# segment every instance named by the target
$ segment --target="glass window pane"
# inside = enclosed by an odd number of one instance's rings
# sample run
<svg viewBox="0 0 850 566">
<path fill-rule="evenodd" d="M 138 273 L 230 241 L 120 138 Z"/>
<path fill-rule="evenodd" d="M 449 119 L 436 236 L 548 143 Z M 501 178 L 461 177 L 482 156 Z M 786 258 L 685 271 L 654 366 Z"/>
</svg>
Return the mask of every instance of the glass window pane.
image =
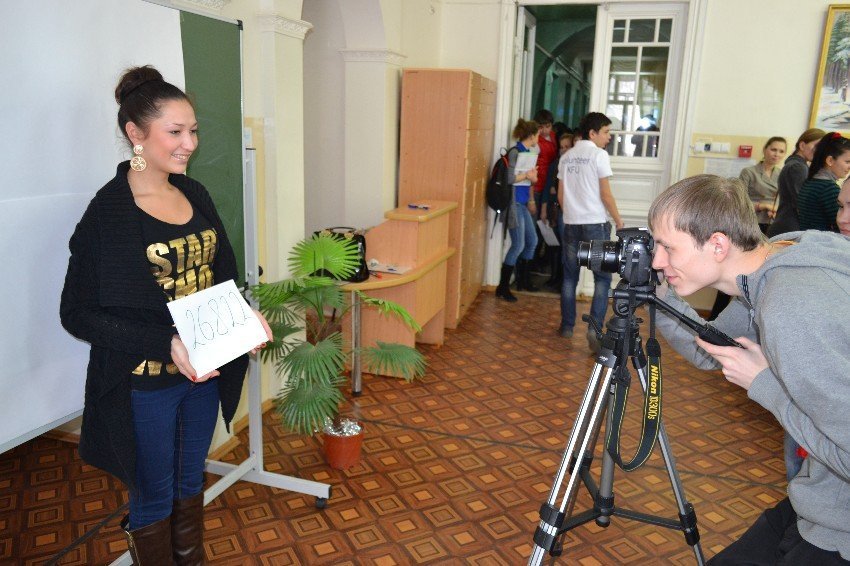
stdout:
<svg viewBox="0 0 850 566">
<path fill-rule="evenodd" d="M 606 150 L 611 156 L 629 157 L 633 155 L 634 146 L 628 142 L 629 135 L 620 133 L 614 133 L 612 137 L 611 141 L 606 148 Z"/>
<path fill-rule="evenodd" d="M 614 47 L 611 52 L 611 63 L 610 70 L 611 74 L 625 74 L 623 73 L 634 74 L 637 72 L 637 59 L 638 47 Z"/>
<path fill-rule="evenodd" d="M 671 38 L 672 19 L 661 19 L 659 25 L 659 33 L 658 42 L 669 42 Z"/>
<path fill-rule="evenodd" d="M 643 134 L 635 133 L 629 137 L 629 147 L 625 151 L 636 157 L 657 157 L 660 135 L 652 133 Z"/>
<path fill-rule="evenodd" d="M 621 102 L 609 100 L 606 106 L 605 115 L 612 121 L 611 130 L 622 130 L 628 128 L 632 117 L 633 104 L 630 102 Z"/>
<path fill-rule="evenodd" d="M 625 39 L 626 20 L 615 20 L 613 28 L 613 43 L 622 43 Z"/>
<path fill-rule="evenodd" d="M 656 19 L 648 20 L 641 19 L 639 20 L 631 20 L 630 22 L 628 40 L 630 42 L 655 42 L 655 31 Z"/>
<path fill-rule="evenodd" d="M 636 129 L 655 131 L 660 129 L 666 83 L 667 61 L 669 51 L 667 47 L 647 47 L 642 50 L 641 64 L 636 99 L 639 108 L 637 118 L 640 123 L 636 124 Z"/>
</svg>

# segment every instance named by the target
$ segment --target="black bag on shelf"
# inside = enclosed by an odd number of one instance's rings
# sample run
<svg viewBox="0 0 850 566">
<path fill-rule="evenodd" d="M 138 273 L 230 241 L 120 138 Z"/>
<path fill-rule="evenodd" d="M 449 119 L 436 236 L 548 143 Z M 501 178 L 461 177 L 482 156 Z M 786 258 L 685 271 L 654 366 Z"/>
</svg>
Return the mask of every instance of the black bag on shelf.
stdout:
<svg viewBox="0 0 850 566">
<path fill-rule="evenodd" d="M 350 282 L 361 282 L 367 280 L 370 274 L 366 261 L 366 241 L 363 232 L 352 227 L 331 227 L 314 232 L 314 234 L 325 233 L 339 239 L 352 239 L 356 242 L 359 255 L 359 266 L 346 280 Z"/>
</svg>

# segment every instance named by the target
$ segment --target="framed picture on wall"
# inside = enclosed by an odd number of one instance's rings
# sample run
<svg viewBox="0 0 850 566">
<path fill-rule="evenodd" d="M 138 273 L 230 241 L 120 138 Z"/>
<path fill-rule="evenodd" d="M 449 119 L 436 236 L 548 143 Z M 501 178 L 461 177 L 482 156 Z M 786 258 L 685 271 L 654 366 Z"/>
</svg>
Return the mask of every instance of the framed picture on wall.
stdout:
<svg viewBox="0 0 850 566">
<path fill-rule="evenodd" d="M 840 4 L 829 7 L 810 117 L 809 125 L 828 131 L 832 130 L 850 132 L 850 58 L 850 4 Z"/>
</svg>

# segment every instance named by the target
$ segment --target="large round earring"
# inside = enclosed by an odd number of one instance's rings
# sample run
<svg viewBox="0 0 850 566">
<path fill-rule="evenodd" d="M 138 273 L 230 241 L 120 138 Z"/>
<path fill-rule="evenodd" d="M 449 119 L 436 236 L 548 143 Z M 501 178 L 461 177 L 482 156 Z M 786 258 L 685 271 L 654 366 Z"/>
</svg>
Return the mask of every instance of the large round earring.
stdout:
<svg viewBox="0 0 850 566">
<path fill-rule="evenodd" d="M 142 145 L 138 144 L 133 147 L 134 158 L 133 156 L 130 162 L 130 165 L 132 169 L 139 172 L 144 171 L 147 165 L 146 161 L 141 155 L 144 149 Z"/>
</svg>

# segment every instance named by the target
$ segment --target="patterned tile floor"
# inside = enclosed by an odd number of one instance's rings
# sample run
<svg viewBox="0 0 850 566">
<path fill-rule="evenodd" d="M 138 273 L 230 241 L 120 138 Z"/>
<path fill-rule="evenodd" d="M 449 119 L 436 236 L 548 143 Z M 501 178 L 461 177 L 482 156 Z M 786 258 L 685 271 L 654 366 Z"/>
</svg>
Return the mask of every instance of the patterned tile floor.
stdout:
<svg viewBox="0 0 850 566">
<path fill-rule="evenodd" d="M 482 293 L 460 327 L 449 332 L 443 347 L 423 347 L 429 362 L 428 376 L 413 384 L 367 375 L 363 394 L 346 409 L 361 417 L 367 433 L 361 463 L 343 473 L 329 468 L 323 461 L 317 441 L 282 433 L 272 411 L 265 415 L 265 458 L 267 470 L 333 484 L 333 495 L 325 509 L 317 509 L 313 497 L 243 482 L 237 483 L 209 505 L 205 516 L 206 556 L 214 564 L 295 565 L 526 564 L 540 508 L 548 494 L 593 364 L 582 331 L 569 341 L 557 336 L 558 304 L 554 297 L 523 295 L 515 305 L 496 300 L 492 293 Z M 762 510 L 785 496 L 780 430 L 773 418 L 718 374 L 694 370 L 667 347 L 664 356 L 664 421 L 685 493 L 696 509 L 704 552 L 708 558 L 737 537 Z M 80 461 L 72 444 L 40 437 L 0 456 L 0 564 L 107 564 L 127 548 L 118 526 L 126 494 L 117 481 Z M 595 565 L 630 564 L 694 564 L 694 555 L 679 532 L 615 517 L 606 530 L 590 522 L 566 533 L 560 564 Z M 660 454 L 653 454 L 646 466 L 627 475 L 618 469 L 613 484 L 618 506 L 671 519 L 677 515 L 672 491 Z M 641 409 L 634 395 L 624 428 L 623 453 L 633 454 L 640 426 L 635 414 Z M 241 443 L 225 459 L 237 463 L 247 455 L 244 432 Z M 586 510 L 590 499 L 582 488 L 574 512 Z"/>
</svg>

